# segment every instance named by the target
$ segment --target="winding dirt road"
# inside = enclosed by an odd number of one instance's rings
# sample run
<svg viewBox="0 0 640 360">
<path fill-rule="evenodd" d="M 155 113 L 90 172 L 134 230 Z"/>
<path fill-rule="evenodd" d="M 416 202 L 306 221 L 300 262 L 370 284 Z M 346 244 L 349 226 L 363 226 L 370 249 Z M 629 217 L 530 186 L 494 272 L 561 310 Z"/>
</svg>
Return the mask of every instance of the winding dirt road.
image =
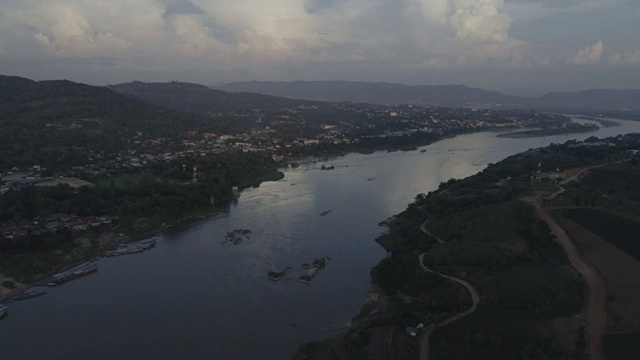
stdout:
<svg viewBox="0 0 640 360">
<path fill-rule="evenodd" d="M 470 314 L 476 310 L 480 299 L 476 291 L 469 283 L 464 280 L 436 272 L 426 267 L 423 262 L 424 256 L 426 253 L 419 254 L 419 262 L 421 267 L 427 272 L 437 274 L 440 276 L 455 282 L 461 285 L 467 289 L 471 295 L 472 301 L 472 306 L 466 310 L 450 317 L 435 325 L 437 327 L 441 327 L 458 320 L 461 318 Z M 420 360 L 429 360 L 429 339 L 431 334 L 435 327 L 429 326 L 423 336 L 421 344 Z M 425 227 L 426 222 L 421 225 L 421 230 L 427 234 L 436 238 L 439 243 L 443 245 L 444 241 L 427 231 Z"/>
<path fill-rule="evenodd" d="M 603 337 L 607 327 L 606 291 L 606 284 L 598 272 L 583 260 L 571 239 L 555 220 L 542 206 L 540 196 L 535 196 L 522 199 L 526 202 L 533 205 L 539 218 L 546 222 L 562 246 L 572 266 L 584 277 L 588 284 L 590 291 L 584 318 L 587 331 L 588 351 L 591 360 L 604 360 L 605 358 L 602 343 Z"/>
</svg>

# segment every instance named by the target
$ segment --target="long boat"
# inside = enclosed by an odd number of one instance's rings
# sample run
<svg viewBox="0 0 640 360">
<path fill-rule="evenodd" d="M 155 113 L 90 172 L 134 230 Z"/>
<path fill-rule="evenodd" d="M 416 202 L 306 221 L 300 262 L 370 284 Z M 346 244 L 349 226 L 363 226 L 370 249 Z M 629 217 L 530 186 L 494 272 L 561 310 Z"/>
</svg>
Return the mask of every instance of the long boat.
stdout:
<svg viewBox="0 0 640 360">
<path fill-rule="evenodd" d="M 147 239 L 149 240 L 144 240 L 132 242 L 121 244 L 118 245 L 118 250 L 125 248 L 136 247 L 138 247 L 146 250 L 156 245 L 156 240 L 152 239 Z"/>
<path fill-rule="evenodd" d="M 89 261 L 70 269 L 57 274 L 53 275 L 52 280 L 53 283 L 57 283 L 67 281 L 87 274 L 97 270 L 97 261 Z"/>
<path fill-rule="evenodd" d="M 136 246 L 129 246 L 125 247 L 122 247 L 112 251 L 107 251 L 104 256 L 110 257 L 128 254 L 142 252 L 143 248 Z"/>
<path fill-rule="evenodd" d="M 24 293 L 11 299 L 11 301 L 16 301 L 25 300 L 44 295 L 47 293 L 43 291 L 28 291 Z"/>
</svg>

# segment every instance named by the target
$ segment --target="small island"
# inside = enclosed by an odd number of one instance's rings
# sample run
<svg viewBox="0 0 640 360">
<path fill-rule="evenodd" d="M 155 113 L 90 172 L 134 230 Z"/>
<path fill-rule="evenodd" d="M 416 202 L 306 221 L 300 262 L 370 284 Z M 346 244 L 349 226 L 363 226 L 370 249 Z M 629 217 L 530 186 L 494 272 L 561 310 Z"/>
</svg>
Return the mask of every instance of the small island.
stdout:
<svg viewBox="0 0 640 360">
<path fill-rule="evenodd" d="M 311 265 L 307 264 L 303 264 L 303 268 L 307 270 L 307 274 L 302 276 L 298 277 L 297 281 L 304 284 L 310 284 L 320 271 L 326 267 L 326 258 L 316 258 Z"/>
<path fill-rule="evenodd" d="M 291 272 L 292 268 L 288 266 L 281 271 L 280 272 L 270 271 L 269 271 L 267 275 L 268 279 L 272 280 L 273 281 L 278 281 L 282 279 L 284 277 Z"/>
</svg>

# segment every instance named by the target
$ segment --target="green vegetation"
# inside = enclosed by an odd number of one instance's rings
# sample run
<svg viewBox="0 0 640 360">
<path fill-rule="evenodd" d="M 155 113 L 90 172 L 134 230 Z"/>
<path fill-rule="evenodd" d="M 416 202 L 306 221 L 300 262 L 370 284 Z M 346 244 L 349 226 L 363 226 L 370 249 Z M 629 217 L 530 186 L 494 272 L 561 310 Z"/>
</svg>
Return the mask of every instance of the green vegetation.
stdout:
<svg viewBox="0 0 640 360">
<path fill-rule="evenodd" d="M 457 360 L 470 359 L 490 359 L 501 360 L 524 359 L 567 359 L 566 346 L 556 338 L 553 338 L 554 331 L 547 323 L 535 319 L 526 311 L 507 309 L 497 306 L 486 305 L 480 308 L 474 313 L 435 332 L 431 338 L 432 358 Z M 577 355 L 569 358 L 581 358 Z"/>
<path fill-rule="evenodd" d="M 163 226 L 193 215 L 202 215 L 214 212 L 227 205 L 232 198 L 232 186 L 246 187 L 259 185 L 263 181 L 280 179 L 284 175 L 277 171 L 275 163 L 270 157 L 244 154 L 227 154 L 215 156 L 195 158 L 188 161 L 198 167 L 198 181 L 193 183 L 193 169 L 182 166 L 175 162 L 156 165 L 147 172 L 114 174 L 110 177 L 94 179 L 99 187 L 82 187 L 76 190 L 65 184 L 49 187 L 29 186 L 19 191 L 10 191 L 3 195 L 0 204 L 0 223 L 9 223 L 33 226 L 33 219 L 44 221 L 47 217 L 59 214 L 71 214 L 80 218 L 107 216 L 113 217 L 112 225 L 117 226 L 118 232 L 125 233 L 131 238 L 144 238 L 154 233 Z M 79 258 L 94 255 L 97 249 L 81 249 L 72 241 L 79 236 L 88 235 L 64 229 L 52 233 L 46 230 L 29 232 L 26 236 L 0 239 L 0 272 L 23 279 L 32 279 L 51 272 L 65 256 L 72 252 Z M 94 238 L 105 229 L 91 228 L 85 231 Z"/>
<path fill-rule="evenodd" d="M 640 333 L 631 333 L 627 334 L 609 334 L 604 337 L 604 346 L 607 359 L 612 360 L 634 360 L 638 359 L 638 354 L 640 354 Z"/>
<path fill-rule="evenodd" d="M 91 154 L 78 149 L 86 146 L 96 153 L 104 152 L 115 153 L 125 150 L 135 149 L 140 146 L 130 139 L 136 138 L 140 140 L 163 137 L 174 137 L 191 129 L 205 127 L 204 117 L 177 113 L 135 101 L 106 88 L 86 85 L 65 81 L 46 81 L 36 82 L 26 79 L 15 77 L 0 76 L 0 133 L 5 134 L 0 145 L 0 169 L 16 166 L 31 166 L 35 164 L 46 164 L 49 170 L 62 169 L 72 165 L 84 165 L 90 161 Z M 217 129 L 213 125 L 205 125 L 213 130 Z M 167 144 L 165 151 L 172 148 Z"/>
<path fill-rule="evenodd" d="M 629 200 L 636 202 L 640 201 L 640 187 L 637 186 L 640 182 L 640 163 L 636 160 L 632 160 L 628 162 L 610 164 L 604 167 L 598 168 L 591 171 L 588 177 L 584 178 L 581 183 L 585 188 L 596 189 L 609 196 Z"/>
<path fill-rule="evenodd" d="M 517 132 L 507 133 L 498 135 L 498 137 L 511 138 L 519 138 L 540 137 L 556 135 L 590 132 L 598 130 L 598 126 L 590 124 L 583 124 L 568 122 L 569 123 L 564 123 L 560 126 L 541 129 L 537 129 Z"/>
<path fill-rule="evenodd" d="M 464 180 L 450 180 L 441 184 L 435 192 L 418 195 L 405 211 L 383 222 L 390 230 L 375 240 L 393 255 L 378 264 L 371 272 L 372 281 L 380 296 L 379 300 L 366 303 L 348 331 L 337 338 L 317 344 L 305 344 L 299 351 L 300 359 L 343 359 L 346 349 L 344 344 L 353 341 L 377 354 L 401 354 L 408 357 L 418 357 L 417 340 L 397 330 L 389 347 L 388 342 L 392 329 L 400 330 L 418 323 L 434 324 L 470 306 L 469 294 L 459 286 L 437 275 L 425 272 L 417 261 L 420 254 L 426 252 L 425 265 L 434 271 L 464 279 L 473 285 L 482 298 L 476 312 L 434 332 L 431 344 L 432 357 L 448 359 L 516 359 L 581 358 L 586 341 L 584 331 L 572 317 L 583 305 L 585 289 L 582 279 L 570 265 L 562 248 L 553 238 L 548 227 L 522 199 L 537 192 L 552 193 L 559 188 L 545 180 L 531 184 L 531 177 L 539 167 L 544 173 L 631 159 L 629 150 L 637 149 L 640 144 L 640 135 L 631 134 L 623 137 L 606 139 L 588 138 L 584 144 L 572 141 L 514 155 Z M 585 178 L 584 185 L 571 184 L 565 194 L 549 202 L 555 204 L 571 202 L 574 195 L 580 204 L 617 204 L 618 208 L 636 206 L 620 198 L 635 196 L 637 163 L 632 161 L 593 169 L 594 175 L 601 171 L 606 175 Z M 610 214 L 598 221 L 590 217 L 583 220 L 611 233 L 611 228 L 620 227 L 622 233 L 638 233 L 637 224 Z M 609 176 L 617 176 L 615 189 L 607 193 L 595 188 L 596 183 L 607 185 Z M 423 223 L 430 232 L 445 241 L 442 245 L 419 229 Z M 556 322 L 566 322 L 573 330 L 567 333 Z M 620 246 L 628 246 L 632 243 L 622 238 Z"/>
<path fill-rule="evenodd" d="M 132 187 L 141 183 L 145 179 L 146 175 L 143 173 L 134 173 L 130 174 L 122 174 L 97 180 L 95 182 L 98 187 L 105 188 L 114 187 L 117 189 L 128 189 Z"/>
</svg>

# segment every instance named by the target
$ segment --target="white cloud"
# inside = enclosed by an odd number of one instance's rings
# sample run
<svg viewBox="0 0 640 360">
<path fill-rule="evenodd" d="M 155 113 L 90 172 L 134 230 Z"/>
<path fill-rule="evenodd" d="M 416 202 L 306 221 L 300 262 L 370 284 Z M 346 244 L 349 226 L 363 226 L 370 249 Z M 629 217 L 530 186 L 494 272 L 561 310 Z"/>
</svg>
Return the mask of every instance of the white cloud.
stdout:
<svg viewBox="0 0 640 360">
<path fill-rule="evenodd" d="M 598 41 L 598 42 L 579 51 L 572 59 L 573 63 L 581 65 L 597 63 L 601 59 L 604 50 L 604 46 L 602 41 Z"/>
<path fill-rule="evenodd" d="M 61 0 L 54 2 L 38 0 L 27 0 L 19 3 L 15 1 L 2 9 L 2 17 L 14 24 L 36 29 L 31 36 L 48 51 L 53 51 L 57 57 L 87 57 L 105 55 L 118 55 L 132 49 L 134 44 L 143 45 L 148 42 L 159 42 L 153 38 L 162 34 L 164 6 L 154 0 L 138 0 L 134 1 L 118 0 L 105 1 L 89 0 L 80 2 L 71 0 Z"/>
<path fill-rule="evenodd" d="M 607 59 L 611 64 L 618 65 L 636 65 L 640 64 L 640 49 L 634 50 L 636 51 L 625 53 L 619 53 L 612 55 Z"/>
<path fill-rule="evenodd" d="M 432 24 L 447 25 L 455 32 L 457 38 L 463 40 L 487 42 L 505 42 L 508 38 L 508 31 L 511 21 L 508 15 L 500 11 L 504 4 L 504 0 L 486 0 L 482 1 L 470 0 L 420 0 L 425 18 Z"/>
</svg>

